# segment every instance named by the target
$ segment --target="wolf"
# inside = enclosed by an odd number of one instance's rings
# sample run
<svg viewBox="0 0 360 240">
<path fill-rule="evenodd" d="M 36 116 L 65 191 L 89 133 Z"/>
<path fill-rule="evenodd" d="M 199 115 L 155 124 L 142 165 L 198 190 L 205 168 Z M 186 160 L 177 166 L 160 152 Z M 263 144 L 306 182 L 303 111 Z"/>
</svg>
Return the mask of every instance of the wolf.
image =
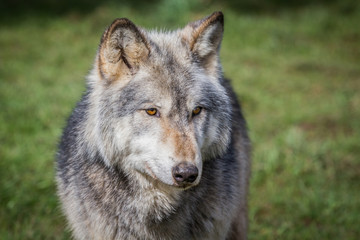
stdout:
<svg viewBox="0 0 360 240">
<path fill-rule="evenodd" d="M 247 199 L 250 171 L 250 142 L 245 121 L 239 104 L 228 80 L 224 78 L 219 58 L 219 52 L 224 29 L 224 18 L 222 12 L 216 12 L 209 16 L 190 23 L 181 29 L 170 31 L 149 31 L 137 26 L 126 18 L 115 19 L 102 36 L 92 69 L 87 79 L 87 89 L 68 120 L 62 136 L 57 154 L 56 172 L 57 190 L 61 205 L 75 239 L 107 239 L 176 240 L 191 239 L 195 240 L 246 239 L 248 226 Z"/>
</svg>

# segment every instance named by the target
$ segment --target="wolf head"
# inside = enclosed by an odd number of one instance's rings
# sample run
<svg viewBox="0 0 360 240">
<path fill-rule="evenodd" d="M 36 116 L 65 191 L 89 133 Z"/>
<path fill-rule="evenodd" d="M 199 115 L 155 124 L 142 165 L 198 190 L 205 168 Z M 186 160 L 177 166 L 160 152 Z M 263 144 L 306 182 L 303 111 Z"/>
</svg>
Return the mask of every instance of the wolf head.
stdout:
<svg viewBox="0 0 360 240">
<path fill-rule="evenodd" d="M 89 87 L 90 91 L 87 133 L 101 153 L 107 165 L 119 165 L 126 173 L 134 172 L 168 185 L 184 188 L 198 184 L 201 178 L 203 162 L 215 158 L 225 152 L 230 136 L 230 101 L 222 82 L 222 71 L 219 59 L 219 51 L 223 33 L 223 13 L 215 12 L 211 16 L 188 24 L 185 28 L 170 32 L 147 31 L 136 26 L 126 18 L 116 19 L 103 34 L 93 69 L 89 77 Z"/>
</svg>

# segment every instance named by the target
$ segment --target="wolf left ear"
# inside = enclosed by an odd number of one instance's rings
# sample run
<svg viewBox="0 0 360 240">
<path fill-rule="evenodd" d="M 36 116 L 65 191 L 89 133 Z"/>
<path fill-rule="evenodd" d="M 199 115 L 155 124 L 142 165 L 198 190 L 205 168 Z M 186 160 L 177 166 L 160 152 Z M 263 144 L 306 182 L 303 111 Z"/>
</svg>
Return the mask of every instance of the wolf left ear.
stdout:
<svg viewBox="0 0 360 240">
<path fill-rule="evenodd" d="M 214 12 L 213 14 L 203 19 L 190 23 L 183 29 L 182 33 L 183 37 L 189 45 L 191 51 L 194 56 L 203 66 L 207 71 L 216 71 L 218 56 L 222 39 L 224 28 L 224 18 L 222 12 Z"/>
<path fill-rule="evenodd" d="M 142 61 L 144 61 L 148 56 L 150 52 L 147 41 L 139 29 L 129 20 L 125 18 L 119 18 L 121 19 L 116 19 L 104 33 L 102 37 L 100 45 L 98 63 L 101 76 L 110 82 L 121 78 L 126 75 L 131 75 L 135 73 L 139 67 Z"/>
</svg>

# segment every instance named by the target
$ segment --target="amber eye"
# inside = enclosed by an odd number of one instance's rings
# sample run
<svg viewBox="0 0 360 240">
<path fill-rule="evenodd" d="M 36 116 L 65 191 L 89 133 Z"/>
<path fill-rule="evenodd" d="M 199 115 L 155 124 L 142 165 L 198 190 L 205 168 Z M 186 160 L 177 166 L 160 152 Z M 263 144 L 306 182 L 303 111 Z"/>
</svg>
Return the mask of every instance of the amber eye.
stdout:
<svg viewBox="0 0 360 240">
<path fill-rule="evenodd" d="M 150 108 L 145 110 L 148 115 L 155 116 L 157 113 L 158 112 L 156 108 Z"/>
<path fill-rule="evenodd" d="M 202 108 L 201 107 L 197 107 L 195 108 L 194 108 L 192 112 L 194 117 L 196 115 L 197 115 L 201 112 Z"/>
</svg>

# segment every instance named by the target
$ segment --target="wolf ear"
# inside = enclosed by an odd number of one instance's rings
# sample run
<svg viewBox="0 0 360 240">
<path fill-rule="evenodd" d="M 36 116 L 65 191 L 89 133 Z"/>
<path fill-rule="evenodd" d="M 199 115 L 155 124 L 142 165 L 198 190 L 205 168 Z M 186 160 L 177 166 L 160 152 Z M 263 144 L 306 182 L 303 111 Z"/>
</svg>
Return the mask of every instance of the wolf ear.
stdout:
<svg viewBox="0 0 360 240">
<path fill-rule="evenodd" d="M 205 70 L 212 71 L 216 70 L 218 58 L 218 54 L 220 49 L 224 28 L 224 18 L 222 12 L 214 12 L 213 14 L 205 18 L 188 24 L 183 30 L 183 38 L 189 43 L 190 49 L 194 56 L 203 66 Z"/>
<path fill-rule="evenodd" d="M 119 18 L 121 19 L 116 19 L 104 33 L 102 37 L 99 49 L 98 62 L 99 69 L 101 76 L 109 81 L 117 80 L 125 75 L 132 75 L 138 70 L 139 66 L 148 56 L 150 52 L 146 39 L 137 27 L 129 20 L 125 18 Z"/>
</svg>

